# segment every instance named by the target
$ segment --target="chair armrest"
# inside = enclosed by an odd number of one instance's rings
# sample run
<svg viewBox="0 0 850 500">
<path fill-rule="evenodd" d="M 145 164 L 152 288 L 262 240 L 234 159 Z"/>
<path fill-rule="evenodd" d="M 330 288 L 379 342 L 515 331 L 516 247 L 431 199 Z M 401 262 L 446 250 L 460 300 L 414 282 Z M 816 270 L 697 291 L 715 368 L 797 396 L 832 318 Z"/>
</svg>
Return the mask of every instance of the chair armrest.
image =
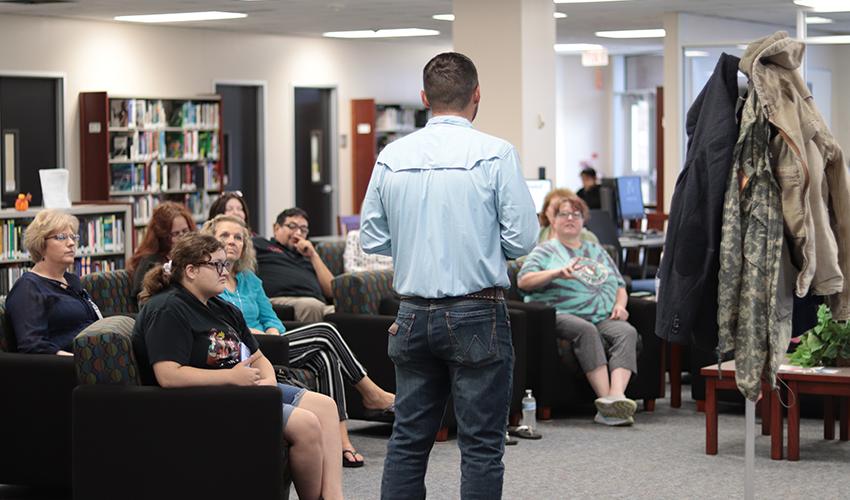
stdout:
<svg viewBox="0 0 850 500">
<path fill-rule="evenodd" d="M 294 307 L 290 305 L 276 304 L 272 303 L 272 307 L 274 311 L 278 317 L 282 322 L 290 321 L 295 319 Z"/>
<path fill-rule="evenodd" d="M 381 300 L 385 297 L 392 296 L 394 292 L 392 287 L 393 271 L 389 270 L 382 271 L 369 271 L 343 274 L 334 278 L 332 284 L 334 302 L 336 313 L 379 314 Z"/>
<path fill-rule="evenodd" d="M 273 365 L 289 366 L 289 339 L 282 335 L 253 335 L 260 345 L 260 349 L 266 357 Z"/>
<path fill-rule="evenodd" d="M 73 498 L 99 499 L 147 499 L 165 496 L 171 498 L 279 498 L 283 483 L 282 458 L 284 451 L 282 429 L 281 394 L 276 387 L 238 387 L 226 386 L 171 389 L 136 386 L 92 385 L 78 387 L 73 394 Z M 211 477 L 210 459 L 235 448 L 241 460 L 228 460 L 227 479 L 217 480 Z M 206 478 L 206 480 L 187 480 L 187 478 Z"/>
</svg>

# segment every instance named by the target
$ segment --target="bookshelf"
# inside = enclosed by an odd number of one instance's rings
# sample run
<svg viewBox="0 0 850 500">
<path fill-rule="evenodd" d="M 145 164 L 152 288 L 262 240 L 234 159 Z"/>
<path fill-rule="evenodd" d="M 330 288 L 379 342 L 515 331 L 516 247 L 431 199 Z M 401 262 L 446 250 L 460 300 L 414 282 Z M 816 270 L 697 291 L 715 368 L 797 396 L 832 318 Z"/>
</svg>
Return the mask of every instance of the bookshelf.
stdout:
<svg viewBox="0 0 850 500">
<path fill-rule="evenodd" d="M 352 183 L 353 191 L 352 195 L 353 213 L 359 213 L 369 182 L 377 155 L 389 143 L 425 126 L 431 113 L 420 105 L 376 103 L 374 99 L 353 99 L 351 103 L 352 109 Z"/>
<path fill-rule="evenodd" d="M 132 206 L 132 224 L 136 243 L 141 240 L 153 209 L 164 201 L 174 201 L 185 204 L 193 214 L 196 222 L 204 222 L 210 205 L 220 194 L 223 184 L 221 102 L 218 96 L 174 98 L 111 96 L 104 92 L 81 92 L 80 97 L 81 174 L 81 197 L 86 200 L 106 200 L 127 203 Z"/>
<path fill-rule="evenodd" d="M 63 211 L 74 215 L 80 220 L 80 239 L 74 266 L 70 271 L 82 276 L 94 272 L 123 269 L 132 255 L 132 245 L 126 243 L 132 241 L 132 228 L 131 205 L 122 203 L 76 205 Z M 26 227 L 43 207 L 34 207 L 24 211 L 9 209 L 0 210 L 0 295 L 6 295 L 16 280 L 33 265 L 23 245 L 23 237 Z"/>
</svg>

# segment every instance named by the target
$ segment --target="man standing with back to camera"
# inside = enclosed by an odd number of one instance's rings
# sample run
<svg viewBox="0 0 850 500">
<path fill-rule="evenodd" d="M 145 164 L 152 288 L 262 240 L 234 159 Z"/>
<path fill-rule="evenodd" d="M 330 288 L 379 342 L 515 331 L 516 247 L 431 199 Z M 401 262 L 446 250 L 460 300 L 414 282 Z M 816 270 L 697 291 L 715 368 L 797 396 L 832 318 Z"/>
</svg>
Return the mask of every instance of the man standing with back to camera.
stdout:
<svg viewBox="0 0 850 500">
<path fill-rule="evenodd" d="M 480 98 L 477 71 L 471 59 L 457 52 L 436 55 L 424 68 L 422 102 L 434 114 L 425 128 L 389 144 L 378 157 L 362 208 L 361 245 L 366 252 L 392 255 L 395 270 L 393 287 L 402 297 L 398 315 L 389 332 L 388 353 L 396 368 L 395 421 L 384 466 L 381 494 L 383 499 L 425 499 L 424 478 L 430 453 L 449 398 L 452 394 L 458 428 L 458 443 L 461 450 L 461 498 L 466 499 L 500 499 L 504 472 L 503 455 L 512 378 L 513 348 L 503 289 L 510 287 L 505 259 L 523 256 L 533 248 L 539 230 L 534 205 L 522 175 L 517 152 L 510 143 L 472 129 Z"/>
</svg>

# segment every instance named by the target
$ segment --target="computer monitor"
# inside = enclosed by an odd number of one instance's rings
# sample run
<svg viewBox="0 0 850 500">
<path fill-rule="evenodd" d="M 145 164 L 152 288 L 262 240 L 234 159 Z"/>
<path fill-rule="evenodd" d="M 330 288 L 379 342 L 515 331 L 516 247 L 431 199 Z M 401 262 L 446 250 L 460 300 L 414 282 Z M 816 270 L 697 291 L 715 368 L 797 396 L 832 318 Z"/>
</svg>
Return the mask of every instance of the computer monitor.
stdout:
<svg viewBox="0 0 850 500">
<path fill-rule="evenodd" d="M 526 179 L 525 181 L 534 201 L 536 212 L 538 213 L 542 212 L 545 197 L 552 189 L 552 181 L 545 179 Z"/>
<path fill-rule="evenodd" d="M 641 183 L 641 177 L 637 176 L 623 176 L 616 179 L 618 214 L 618 218 L 622 221 L 634 219 L 641 219 L 645 218 L 645 211 L 642 194 Z"/>
</svg>

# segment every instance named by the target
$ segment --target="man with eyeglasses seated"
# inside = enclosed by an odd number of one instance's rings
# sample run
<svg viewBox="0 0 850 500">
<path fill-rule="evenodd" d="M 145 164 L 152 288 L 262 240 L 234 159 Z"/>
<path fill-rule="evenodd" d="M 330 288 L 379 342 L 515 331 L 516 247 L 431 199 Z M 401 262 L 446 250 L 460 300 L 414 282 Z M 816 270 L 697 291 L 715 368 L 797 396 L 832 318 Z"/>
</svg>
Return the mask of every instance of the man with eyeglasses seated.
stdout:
<svg viewBox="0 0 850 500">
<path fill-rule="evenodd" d="M 307 237 L 309 233 L 309 219 L 307 213 L 301 209 L 296 207 L 285 210 L 279 214 L 273 227 L 273 238 L 254 237 L 253 241 L 257 256 L 258 274 L 262 281 L 265 293 L 273 304 L 291 305 L 294 309 L 296 321 L 310 323 L 321 322 L 325 314 L 333 313 L 334 307 L 325 303 L 325 298 L 332 295 L 331 283 L 333 276 L 316 251 Z"/>
<path fill-rule="evenodd" d="M 74 262 L 79 236 L 77 232 L 80 223 L 76 217 L 57 210 L 45 209 L 37 214 L 25 231 L 23 243 L 34 265 L 30 272 L 26 272 L 15 282 L 6 299 L 7 314 L 17 342 L 17 351 L 27 353 L 52 354 L 71 356 L 71 344 L 76 335 L 90 324 L 101 318 L 100 312 L 81 284 L 79 277 L 66 271 Z"/>
</svg>

